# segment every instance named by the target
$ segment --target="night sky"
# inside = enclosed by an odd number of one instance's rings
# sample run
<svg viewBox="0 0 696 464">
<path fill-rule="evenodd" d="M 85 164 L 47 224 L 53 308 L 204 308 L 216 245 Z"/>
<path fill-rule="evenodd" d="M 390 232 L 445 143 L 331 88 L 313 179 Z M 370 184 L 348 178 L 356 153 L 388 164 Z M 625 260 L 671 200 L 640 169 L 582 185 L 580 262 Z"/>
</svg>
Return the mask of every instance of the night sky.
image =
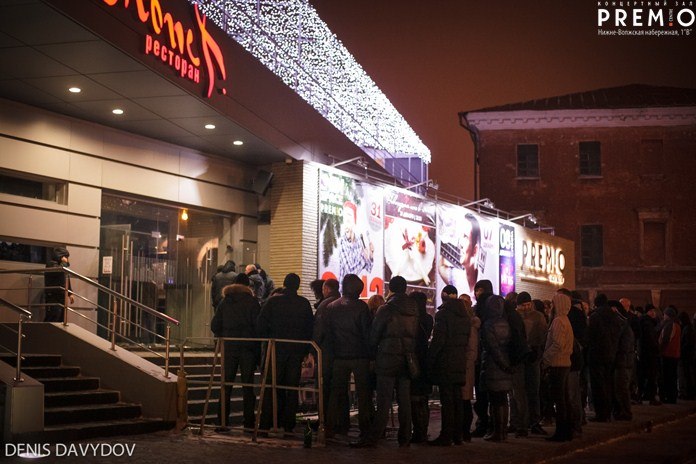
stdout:
<svg viewBox="0 0 696 464">
<path fill-rule="evenodd" d="M 467 198 L 473 198 L 473 148 L 467 132 L 459 126 L 457 112 L 632 83 L 696 88 L 696 26 L 688 37 L 598 37 L 597 32 L 597 0 L 498 0 L 488 1 L 452 0 L 310 0 L 322 18 L 397 108 L 432 152 L 430 176 L 440 184 L 440 190 Z M 680 2 L 678 7 L 670 0 L 668 8 L 696 10 L 695 1 Z"/>
</svg>

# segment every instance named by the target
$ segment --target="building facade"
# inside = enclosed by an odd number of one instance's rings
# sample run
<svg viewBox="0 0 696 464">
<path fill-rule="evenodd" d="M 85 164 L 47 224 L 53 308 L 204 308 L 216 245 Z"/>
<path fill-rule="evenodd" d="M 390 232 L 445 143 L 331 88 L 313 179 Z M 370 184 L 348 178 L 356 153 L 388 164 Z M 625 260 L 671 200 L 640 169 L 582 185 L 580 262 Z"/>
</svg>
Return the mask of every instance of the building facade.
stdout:
<svg viewBox="0 0 696 464">
<path fill-rule="evenodd" d="M 494 200 L 501 208 L 520 213 L 529 212 L 554 227 L 556 233 L 575 242 L 577 288 L 591 298 L 600 291 L 612 298 L 629 297 L 636 306 L 651 303 L 661 306 L 672 304 L 681 309 L 696 310 L 696 243 L 688 238 L 696 223 L 693 213 L 696 187 L 692 179 L 696 166 L 696 90 L 631 85 L 459 113 L 462 125 L 470 131 L 476 144 L 480 195 Z"/>
</svg>

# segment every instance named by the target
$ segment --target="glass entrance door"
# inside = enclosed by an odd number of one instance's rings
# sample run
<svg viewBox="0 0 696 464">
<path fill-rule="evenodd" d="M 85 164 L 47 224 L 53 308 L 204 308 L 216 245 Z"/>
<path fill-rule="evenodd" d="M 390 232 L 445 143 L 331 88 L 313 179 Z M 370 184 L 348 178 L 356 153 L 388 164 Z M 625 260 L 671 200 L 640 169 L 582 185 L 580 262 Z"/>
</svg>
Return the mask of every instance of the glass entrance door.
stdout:
<svg viewBox="0 0 696 464">
<path fill-rule="evenodd" d="M 211 279 L 217 267 L 219 242 L 224 238 L 229 244 L 229 237 L 223 237 L 225 230 L 229 234 L 229 218 L 208 213 L 181 209 L 133 199 L 103 195 L 100 247 L 100 262 L 111 261 L 111 273 L 104 273 L 104 266 L 100 266 L 100 283 L 180 321 L 180 327 L 172 327 L 171 335 L 174 343 L 181 343 L 186 340 L 197 345 L 212 345 L 210 324 L 213 314 L 210 298 Z M 164 326 L 153 317 L 139 310 L 123 309 L 123 333 L 133 341 L 150 344 L 157 341 L 150 332 L 164 334 Z M 104 295 L 100 304 L 104 306 L 109 304 L 108 297 Z M 108 325 L 105 314 L 99 323 Z M 102 336 L 107 332 L 101 329 Z"/>
</svg>

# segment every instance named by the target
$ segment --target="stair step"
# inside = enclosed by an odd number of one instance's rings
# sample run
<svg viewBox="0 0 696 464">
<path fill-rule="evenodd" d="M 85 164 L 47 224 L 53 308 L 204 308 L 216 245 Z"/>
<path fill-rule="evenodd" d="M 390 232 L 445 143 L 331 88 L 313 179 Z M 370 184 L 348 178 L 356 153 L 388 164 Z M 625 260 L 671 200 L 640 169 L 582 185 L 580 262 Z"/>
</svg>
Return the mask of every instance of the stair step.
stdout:
<svg viewBox="0 0 696 464">
<path fill-rule="evenodd" d="M 65 425 L 60 425 L 45 427 L 44 432 L 39 432 L 19 435 L 17 439 L 23 442 L 39 441 L 53 443 L 60 442 L 64 443 L 72 441 L 83 440 L 98 437 L 105 437 L 123 435 L 132 435 L 150 433 L 173 428 L 176 424 L 158 419 L 138 418 L 136 419 L 129 419 L 87 422 Z"/>
<path fill-rule="evenodd" d="M 90 390 L 94 390 L 99 389 L 100 383 L 100 378 L 96 377 L 64 377 L 62 378 L 37 378 L 36 380 L 44 384 L 44 391 L 47 392 L 71 391 Z"/>
<path fill-rule="evenodd" d="M 55 366 L 60 366 L 62 361 L 62 355 L 46 354 L 24 354 L 22 362 L 22 367 L 33 367 L 38 366 L 42 367 Z M 0 357 L 0 361 L 3 361 L 13 366 L 16 366 L 16 355 L 1 354 Z"/>
<path fill-rule="evenodd" d="M 109 404 L 118 403 L 120 399 L 120 392 L 111 390 L 86 390 L 82 391 L 54 392 L 45 393 L 44 398 L 44 407 L 49 408 L 97 404 Z"/>
<path fill-rule="evenodd" d="M 80 374 L 80 367 L 74 366 L 37 366 L 33 367 L 27 366 L 28 367 L 22 366 L 22 372 L 34 378 L 62 378 L 75 377 Z"/>
<path fill-rule="evenodd" d="M 142 410 L 140 405 L 127 403 L 118 403 L 114 404 L 96 404 L 64 407 L 46 408 L 44 411 L 44 422 L 46 426 L 51 426 L 63 424 L 74 424 L 83 422 L 104 421 L 110 420 L 133 419 L 141 416 Z"/>
</svg>

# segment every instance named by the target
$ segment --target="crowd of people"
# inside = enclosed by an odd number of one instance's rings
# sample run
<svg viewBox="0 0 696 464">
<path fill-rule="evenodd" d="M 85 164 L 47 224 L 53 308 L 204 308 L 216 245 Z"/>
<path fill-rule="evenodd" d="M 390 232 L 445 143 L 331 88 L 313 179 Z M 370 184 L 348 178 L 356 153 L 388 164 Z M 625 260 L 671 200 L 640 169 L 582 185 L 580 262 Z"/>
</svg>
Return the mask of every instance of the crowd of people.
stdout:
<svg viewBox="0 0 696 464">
<path fill-rule="evenodd" d="M 315 295 L 314 311 L 308 299 L 298 295 L 300 277 L 289 273 L 278 290 L 257 264 L 238 273 L 230 261 L 214 276 L 212 301 L 216 309 L 211 328 L 216 337 L 314 340 L 322 351 L 322 380 L 326 438 L 347 433 L 350 427 L 351 382 L 357 396 L 359 438 L 351 447 L 374 447 L 384 435 L 394 397 L 398 404 L 398 444 L 403 447 L 416 443 L 440 446 L 457 445 L 477 437 L 493 442 L 504 442 L 510 432 L 518 438 L 544 434 L 549 441 L 568 441 L 581 434 L 586 421 L 631 421 L 631 406 L 645 401 L 654 406 L 696 397 L 694 320 L 671 305 L 662 311 L 650 304 L 638 308 L 625 298 L 615 301 L 599 293 L 590 306 L 579 293 L 560 288 L 549 301 L 536 300 L 527 292 L 495 295 L 490 280 L 481 280 L 474 285 L 475 303 L 450 284 L 442 289 L 442 302 L 433 318 L 426 309 L 428 296 L 421 292 L 407 293 L 407 281 L 399 275 L 390 279 L 387 298 L 377 295 L 363 302 L 364 282 L 355 274 L 346 274 L 340 283 L 334 279 L 313 281 L 311 287 Z M 231 383 L 239 369 L 242 383 L 253 384 L 253 374 L 261 363 L 262 352 L 259 342 L 225 342 L 225 380 Z M 299 387 L 303 363 L 310 350 L 310 344 L 276 343 L 276 384 Z M 298 390 L 277 389 L 277 423 L 287 432 L 294 431 L 298 404 Z M 244 428 L 253 430 L 256 399 L 252 386 L 243 387 Z M 440 434 L 429 440 L 430 402 L 438 395 L 441 409 Z M 271 389 L 264 396 L 260 429 L 269 430 L 273 426 Z M 225 412 L 229 415 L 231 386 L 224 391 Z M 552 423 L 556 425 L 553 434 L 543 428 Z"/>
</svg>

